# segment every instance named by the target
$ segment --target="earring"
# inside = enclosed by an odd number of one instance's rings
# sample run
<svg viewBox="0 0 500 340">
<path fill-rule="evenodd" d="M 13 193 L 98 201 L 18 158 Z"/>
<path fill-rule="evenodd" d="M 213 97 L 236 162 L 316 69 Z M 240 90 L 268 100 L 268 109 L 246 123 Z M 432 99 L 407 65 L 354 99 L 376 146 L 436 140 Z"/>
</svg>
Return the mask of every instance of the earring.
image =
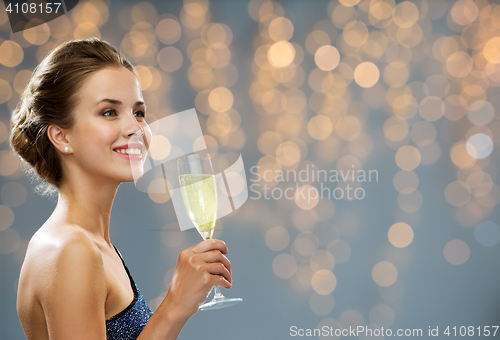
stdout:
<svg viewBox="0 0 500 340">
<path fill-rule="evenodd" d="M 63 148 L 65 149 L 63 149 L 65 153 L 68 153 L 69 151 L 69 147 L 67 146 L 65 147 Z"/>
</svg>

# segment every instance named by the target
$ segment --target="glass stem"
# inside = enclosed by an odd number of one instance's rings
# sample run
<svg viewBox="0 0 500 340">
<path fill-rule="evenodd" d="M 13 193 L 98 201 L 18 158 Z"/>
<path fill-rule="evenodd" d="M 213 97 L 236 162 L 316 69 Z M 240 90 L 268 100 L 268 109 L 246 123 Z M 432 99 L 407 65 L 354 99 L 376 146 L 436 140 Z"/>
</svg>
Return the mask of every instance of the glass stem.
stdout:
<svg viewBox="0 0 500 340">
<path fill-rule="evenodd" d="M 223 298 L 223 296 L 221 292 L 220 293 L 220 289 L 219 286 L 215 286 L 214 289 L 214 299 L 218 299 Z"/>
</svg>

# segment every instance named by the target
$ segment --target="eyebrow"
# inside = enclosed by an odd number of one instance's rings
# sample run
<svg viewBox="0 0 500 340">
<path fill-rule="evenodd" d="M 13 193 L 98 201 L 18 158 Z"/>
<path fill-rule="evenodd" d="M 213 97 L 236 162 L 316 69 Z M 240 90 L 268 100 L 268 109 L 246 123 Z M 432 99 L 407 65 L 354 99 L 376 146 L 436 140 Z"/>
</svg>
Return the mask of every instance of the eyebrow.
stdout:
<svg viewBox="0 0 500 340">
<path fill-rule="evenodd" d="M 120 105 L 124 104 L 120 101 L 115 99 L 113 99 L 106 98 L 101 100 L 96 104 L 96 106 L 103 102 L 107 102 L 116 105 Z M 143 101 L 137 101 L 134 105 L 134 107 L 144 105 L 145 107 L 145 102 Z"/>
</svg>

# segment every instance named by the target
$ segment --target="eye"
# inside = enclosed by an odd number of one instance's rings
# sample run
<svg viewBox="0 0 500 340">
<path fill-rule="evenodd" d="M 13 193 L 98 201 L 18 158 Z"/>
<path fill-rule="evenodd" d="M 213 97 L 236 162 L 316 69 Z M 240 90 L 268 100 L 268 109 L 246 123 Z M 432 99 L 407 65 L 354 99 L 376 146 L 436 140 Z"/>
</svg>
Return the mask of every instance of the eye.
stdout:
<svg viewBox="0 0 500 340">
<path fill-rule="evenodd" d="M 106 111 L 101 115 L 108 117 L 112 117 L 117 116 L 116 110 L 112 109 Z"/>
<path fill-rule="evenodd" d="M 145 118 L 145 112 L 143 111 L 136 111 L 134 114 L 134 116 L 138 117 Z"/>
</svg>

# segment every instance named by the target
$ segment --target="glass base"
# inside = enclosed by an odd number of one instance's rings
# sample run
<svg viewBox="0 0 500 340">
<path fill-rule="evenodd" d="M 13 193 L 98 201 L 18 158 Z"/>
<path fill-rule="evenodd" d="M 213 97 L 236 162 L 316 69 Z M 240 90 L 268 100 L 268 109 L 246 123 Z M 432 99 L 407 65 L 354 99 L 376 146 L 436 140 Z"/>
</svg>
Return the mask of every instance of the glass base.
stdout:
<svg viewBox="0 0 500 340">
<path fill-rule="evenodd" d="M 214 296 L 214 298 L 209 302 L 204 303 L 203 305 L 199 306 L 199 311 L 212 310 L 228 307 L 241 302 L 244 301 L 240 298 L 227 298 L 223 296 L 220 297 Z"/>
</svg>

